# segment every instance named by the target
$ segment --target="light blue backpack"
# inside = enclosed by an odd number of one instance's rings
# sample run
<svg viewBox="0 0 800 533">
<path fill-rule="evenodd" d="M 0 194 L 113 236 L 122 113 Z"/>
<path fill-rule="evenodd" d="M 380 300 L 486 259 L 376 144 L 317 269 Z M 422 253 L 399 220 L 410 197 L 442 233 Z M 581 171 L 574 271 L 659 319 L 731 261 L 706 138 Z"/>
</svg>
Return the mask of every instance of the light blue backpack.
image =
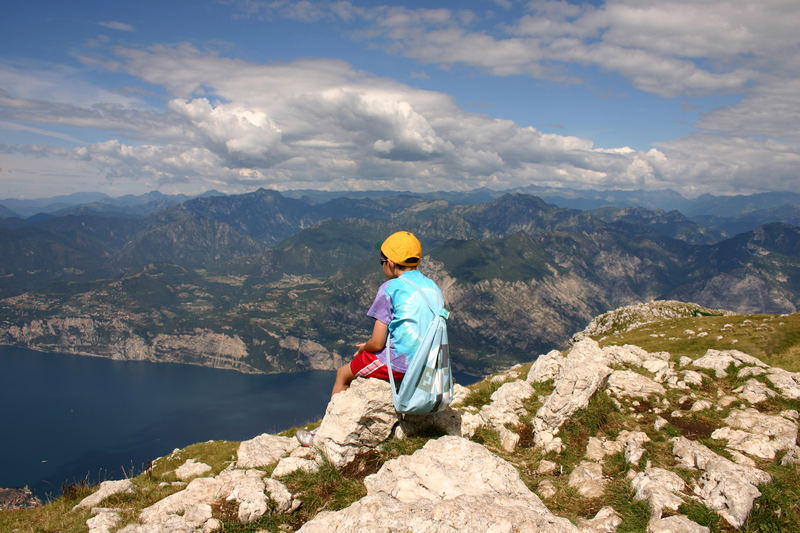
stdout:
<svg viewBox="0 0 800 533">
<path fill-rule="evenodd" d="M 437 305 L 433 306 L 425 293 L 415 284 L 401 276 L 400 279 L 412 285 L 422 297 L 434 316 L 419 347 L 410 362 L 404 377 L 398 389 L 395 384 L 391 366 L 391 354 L 387 357 L 389 374 L 392 387 L 394 408 L 398 413 L 421 415 L 437 412 L 448 406 L 452 400 L 453 390 L 452 374 L 449 357 L 449 350 L 446 323 L 449 313 L 443 306 L 441 295 L 437 299 Z"/>
</svg>

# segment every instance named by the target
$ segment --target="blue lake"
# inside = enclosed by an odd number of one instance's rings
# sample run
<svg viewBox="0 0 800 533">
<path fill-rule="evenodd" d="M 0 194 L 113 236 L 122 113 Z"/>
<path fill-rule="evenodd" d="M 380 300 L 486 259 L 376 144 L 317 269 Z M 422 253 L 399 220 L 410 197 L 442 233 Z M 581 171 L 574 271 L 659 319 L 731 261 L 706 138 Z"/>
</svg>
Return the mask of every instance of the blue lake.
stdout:
<svg viewBox="0 0 800 533">
<path fill-rule="evenodd" d="M 86 479 L 94 483 L 104 479 L 120 479 L 132 470 L 138 473 L 148 461 L 190 444 L 210 440 L 245 440 L 265 432 L 272 433 L 321 418 L 328 403 L 334 372 L 316 371 L 271 375 L 253 375 L 186 365 L 156 364 L 37 352 L 0 345 L 0 488 L 28 486 L 41 498 L 60 495 L 62 483 Z M 476 378 L 458 375 L 457 379 L 462 385 L 474 382 Z"/>
</svg>

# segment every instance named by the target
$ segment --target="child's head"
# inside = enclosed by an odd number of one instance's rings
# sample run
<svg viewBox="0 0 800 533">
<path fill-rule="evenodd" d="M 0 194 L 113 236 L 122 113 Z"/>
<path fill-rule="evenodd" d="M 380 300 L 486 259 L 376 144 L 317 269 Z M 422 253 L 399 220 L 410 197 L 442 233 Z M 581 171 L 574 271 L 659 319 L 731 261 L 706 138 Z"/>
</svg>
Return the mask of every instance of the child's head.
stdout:
<svg viewBox="0 0 800 533">
<path fill-rule="evenodd" d="M 411 233 L 407 231 L 399 231 L 389 236 L 383 243 L 380 248 L 382 257 L 389 260 L 402 270 L 418 268 L 421 257 L 421 245 L 418 239 Z"/>
</svg>

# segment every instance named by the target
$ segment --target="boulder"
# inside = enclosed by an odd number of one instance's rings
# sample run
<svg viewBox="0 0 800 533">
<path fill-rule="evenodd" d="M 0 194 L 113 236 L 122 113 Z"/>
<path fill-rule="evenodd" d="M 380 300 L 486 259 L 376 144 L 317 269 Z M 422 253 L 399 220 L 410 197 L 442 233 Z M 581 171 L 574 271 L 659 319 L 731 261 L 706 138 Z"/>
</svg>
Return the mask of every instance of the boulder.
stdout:
<svg viewBox="0 0 800 533">
<path fill-rule="evenodd" d="M 636 474 L 630 484 L 635 492 L 634 498 L 638 500 L 647 500 L 650 510 L 651 518 L 660 519 L 664 509 L 676 511 L 683 502 L 683 498 L 679 495 L 686 485 L 681 477 L 674 473 L 660 468 L 648 468 L 643 472 Z"/>
<path fill-rule="evenodd" d="M 135 489 L 133 482 L 128 479 L 114 481 L 103 481 L 97 491 L 86 497 L 73 507 L 73 510 L 82 508 L 86 509 L 90 509 L 99 505 L 104 500 L 110 496 L 122 493 L 133 493 Z"/>
<path fill-rule="evenodd" d="M 737 464 L 719 455 L 700 443 L 681 437 L 672 438 L 673 452 L 678 464 L 687 468 L 704 470 L 693 491 L 709 508 L 715 511 L 734 527 L 742 527 L 752 508 L 753 500 L 762 494 L 757 488 L 759 484 L 768 482 L 772 479 L 768 474 L 754 467 Z"/>
<path fill-rule="evenodd" d="M 549 499 L 553 497 L 557 493 L 557 489 L 551 480 L 545 479 L 540 482 L 537 486 L 537 492 L 542 498 Z"/>
<path fill-rule="evenodd" d="M 535 391 L 528 381 L 518 380 L 511 382 L 505 383 L 492 394 L 490 398 L 490 403 L 481 408 L 480 413 L 485 422 L 495 428 L 499 428 L 507 424 L 515 425 L 519 424 L 521 416 L 528 414 L 523 405 L 523 401 L 529 398 L 535 394 Z"/>
<path fill-rule="evenodd" d="M 236 467 L 242 469 L 263 467 L 278 462 L 281 458 L 286 456 L 301 446 L 296 439 L 268 434 L 263 434 L 254 438 L 241 442 L 238 448 Z"/>
<path fill-rule="evenodd" d="M 751 404 L 756 404 L 765 401 L 770 398 L 775 397 L 776 393 L 770 389 L 763 383 L 755 378 L 751 378 L 746 383 L 746 384 L 732 391 L 740 396 L 739 397 Z"/>
<path fill-rule="evenodd" d="M 103 508 L 99 509 L 93 509 L 92 514 L 96 515 L 86 521 L 86 525 L 88 529 L 88 533 L 111 533 L 121 518 L 120 511 L 117 509 L 108 509 Z"/>
<path fill-rule="evenodd" d="M 724 422 L 730 425 L 716 430 L 710 435 L 716 439 L 727 440 L 729 448 L 747 453 L 754 456 L 765 459 L 774 459 L 778 451 L 794 447 L 797 440 L 797 427 L 795 423 L 781 416 L 768 415 L 751 408 L 732 411 Z"/>
<path fill-rule="evenodd" d="M 607 389 L 614 395 L 618 397 L 625 397 L 646 398 L 652 394 L 664 395 L 666 391 L 662 385 L 647 377 L 630 370 L 616 370 L 608 377 Z"/>
<path fill-rule="evenodd" d="M 605 384 L 612 370 L 602 362 L 603 354 L 598 344 L 590 339 L 585 339 L 574 345 L 567 356 L 555 383 L 555 389 L 545 400 L 532 421 L 535 443 L 539 446 L 557 451 L 561 448 L 555 436 L 563 423 L 577 411 L 585 407 L 594 393 Z"/>
<path fill-rule="evenodd" d="M 272 478 L 278 478 L 299 470 L 306 472 L 316 472 L 323 460 L 319 451 L 314 448 L 310 448 L 300 447 L 294 451 L 287 457 L 281 458 L 272 473 Z"/>
<path fill-rule="evenodd" d="M 622 519 L 612 507 L 607 506 L 600 509 L 593 519 L 588 519 L 578 518 L 578 525 L 584 533 L 613 533 L 617 531 L 618 526 L 622 524 Z"/>
<path fill-rule="evenodd" d="M 703 382 L 703 374 L 691 370 L 687 370 L 680 373 L 683 381 L 688 384 L 697 386 L 701 386 Z"/>
<path fill-rule="evenodd" d="M 597 498 L 603 496 L 607 480 L 603 477 L 602 470 L 602 465 L 593 462 L 583 461 L 573 469 L 569 477 L 568 485 L 576 489 L 580 495 L 586 498 Z"/>
<path fill-rule="evenodd" d="M 558 350 L 552 350 L 544 355 L 540 355 L 535 361 L 529 370 L 526 381 L 530 383 L 537 383 L 546 382 L 554 379 L 559 373 L 565 359 Z"/>
<path fill-rule="evenodd" d="M 206 473 L 212 470 L 211 466 L 201 462 L 198 462 L 194 459 L 190 458 L 185 461 L 184 464 L 179 467 L 175 470 L 175 474 L 178 479 L 182 481 L 186 481 L 190 479 Z"/>
<path fill-rule="evenodd" d="M 790 399 L 800 399 L 800 373 L 793 373 L 777 368 L 771 368 L 767 377 L 777 388 L 781 390 L 784 396 Z"/>
<path fill-rule="evenodd" d="M 355 379 L 347 390 L 333 396 L 327 407 L 326 412 L 316 433 L 314 444 L 328 459 L 335 466 L 341 468 L 353 460 L 356 455 L 375 447 L 389 438 L 398 419 L 392 401 L 391 384 L 377 379 Z"/>
<path fill-rule="evenodd" d="M 602 462 L 605 456 L 625 452 L 626 461 L 636 465 L 644 452 L 643 443 L 651 441 L 645 432 L 633 432 L 626 430 L 622 430 L 615 441 L 604 438 L 590 437 L 587 446 L 586 459 L 597 462 Z"/>
<path fill-rule="evenodd" d="M 711 370 L 714 370 L 716 377 L 722 378 L 727 376 L 727 368 L 731 365 L 738 367 L 744 364 L 759 367 L 766 367 L 768 366 L 755 357 L 736 350 L 722 350 L 708 349 L 705 355 L 693 362 L 694 366 Z"/>
<path fill-rule="evenodd" d="M 615 345 L 606 347 L 602 349 L 605 364 L 610 365 L 614 364 L 626 366 L 641 366 L 645 360 L 650 359 L 651 355 L 647 351 L 640 347 L 633 345 L 627 345 L 619 346 Z"/>
<path fill-rule="evenodd" d="M 377 473 L 364 479 L 368 495 L 341 511 L 320 513 L 299 530 L 304 533 L 412 531 L 416 532 L 503 531 L 535 532 L 541 531 L 578 533 L 578 529 L 566 519 L 557 517 L 548 510 L 537 496 L 526 487 L 515 468 L 480 445 L 459 437 L 447 436 L 431 441 L 411 456 L 401 456 L 385 463 Z"/>
<path fill-rule="evenodd" d="M 221 499 L 238 502 L 238 517 L 241 522 L 248 523 L 266 514 L 282 513 L 295 509 L 299 506 L 299 501 L 295 501 L 284 485 L 273 479 L 262 479 L 265 473 L 257 470 L 242 470 L 232 469 L 224 471 L 214 478 L 196 478 L 183 490 L 167 497 L 142 510 L 138 516 L 143 525 L 169 530 L 173 529 L 206 527 L 198 522 L 200 516 L 205 516 L 203 505 L 209 505 Z M 123 530 L 127 533 L 152 530 L 147 527 L 132 526 Z M 205 521 L 212 519 L 210 514 Z"/>
</svg>

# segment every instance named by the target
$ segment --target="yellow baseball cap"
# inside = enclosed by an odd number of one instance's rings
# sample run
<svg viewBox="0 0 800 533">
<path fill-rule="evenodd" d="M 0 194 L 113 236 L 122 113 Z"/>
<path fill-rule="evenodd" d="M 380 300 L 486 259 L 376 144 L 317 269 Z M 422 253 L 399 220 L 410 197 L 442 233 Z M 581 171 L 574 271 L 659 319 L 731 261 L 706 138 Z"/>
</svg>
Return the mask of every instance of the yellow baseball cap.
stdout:
<svg viewBox="0 0 800 533">
<path fill-rule="evenodd" d="M 381 252 L 394 263 L 403 266 L 417 266 L 421 258 L 421 245 L 418 239 L 411 233 L 407 231 L 399 231 L 389 236 L 383 243 L 380 248 Z"/>
</svg>

